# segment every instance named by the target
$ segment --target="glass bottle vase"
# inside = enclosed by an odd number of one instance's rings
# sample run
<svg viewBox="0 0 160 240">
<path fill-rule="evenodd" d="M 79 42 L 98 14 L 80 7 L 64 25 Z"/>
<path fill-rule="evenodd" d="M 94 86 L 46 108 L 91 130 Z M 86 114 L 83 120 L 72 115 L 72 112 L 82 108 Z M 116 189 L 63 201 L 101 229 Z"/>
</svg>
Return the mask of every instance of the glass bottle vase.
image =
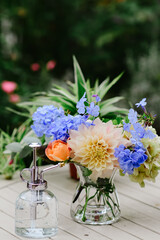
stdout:
<svg viewBox="0 0 160 240">
<path fill-rule="evenodd" d="M 91 180 L 89 176 L 86 176 L 85 171 L 85 167 L 80 166 L 76 166 L 80 179 L 79 183 L 77 187 L 76 192 L 73 197 L 73 199 L 70 210 L 71 216 L 75 221 L 80 223 L 87 224 L 96 225 L 111 224 L 119 220 L 121 214 L 120 209 L 119 201 L 116 189 L 113 181 L 116 171 L 114 169 L 110 178 L 98 178 L 97 182 L 95 183 Z"/>
<path fill-rule="evenodd" d="M 15 216 L 15 233 L 23 237 L 32 238 L 44 238 L 51 237 L 55 235 L 56 235 L 58 228 L 58 217 L 57 200 L 53 193 L 47 190 L 29 190 L 22 192 L 19 196 L 16 201 Z"/>
</svg>

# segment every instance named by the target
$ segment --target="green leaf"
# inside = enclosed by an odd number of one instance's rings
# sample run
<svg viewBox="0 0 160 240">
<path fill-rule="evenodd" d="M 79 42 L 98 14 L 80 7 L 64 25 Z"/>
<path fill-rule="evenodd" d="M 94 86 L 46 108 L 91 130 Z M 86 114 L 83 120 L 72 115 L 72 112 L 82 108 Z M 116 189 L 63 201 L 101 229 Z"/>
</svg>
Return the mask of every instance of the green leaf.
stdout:
<svg viewBox="0 0 160 240">
<path fill-rule="evenodd" d="M 29 155 L 32 151 L 32 148 L 26 145 L 21 151 L 19 155 L 20 158 L 24 158 Z"/>
<path fill-rule="evenodd" d="M 97 90 L 97 93 L 98 95 L 101 99 L 101 101 L 106 94 L 106 89 L 108 85 L 109 81 L 109 77 L 103 81 L 99 86 Z"/>
<path fill-rule="evenodd" d="M 74 71 L 74 75 L 76 87 L 76 93 L 77 101 L 79 101 L 82 97 L 87 88 L 84 86 L 86 85 L 84 77 L 80 67 L 74 55 L 73 57 Z"/>
<path fill-rule="evenodd" d="M 102 107 L 100 110 L 100 115 L 104 117 L 105 116 L 110 113 L 116 113 L 123 114 L 127 115 L 128 114 L 128 110 L 123 108 L 116 107 L 112 105 L 110 105 L 106 108 L 107 107 Z"/>
<path fill-rule="evenodd" d="M 39 138 L 33 137 L 24 137 L 23 140 L 23 142 L 29 145 L 29 144 L 33 143 L 37 143 L 41 144 L 41 142 Z"/>
<path fill-rule="evenodd" d="M 75 96 L 76 96 L 76 84 L 69 81 L 68 80 L 67 84 L 69 88 L 71 93 Z"/>
<path fill-rule="evenodd" d="M 57 95 L 49 94 L 49 98 L 50 97 L 52 101 L 52 106 L 54 102 L 57 102 L 58 104 L 63 103 L 71 107 L 75 108 L 76 102 L 74 101 L 75 102 L 68 100 L 70 99 L 66 99 L 68 98 L 63 96 Z"/>
<path fill-rule="evenodd" d="M 113 79 L 111 83 L 106 87 L 105 92 L 107 93 L 114 84 L 120 79 L 123 74 L 123 71 L 122 73 L 118 75 L 115 79 Z"/>
<path fill-rule="evenodd" d="M 11 154 L 11 151 L 10 150 L 7 150 L 3 151 L 3 154 Z"/>
<path fill-rule="evenodd" d="M 95 82 L 94 87 L 94 94 L 98 94 L 99 81 L 98 78 Z"/>
<path fill-rule="evenodd" d="M 87 80 L 85 88 L 86 86 L 86 93 L 89 104 L 92 100 L 92 90 L 91 86 L 90 81 L 88 78 Z"/>
<path fill-rule="evenodd" d="M 66 98 L 67 98 L 73 102 L 77 103 L 75 102 L 77 102 L 74 96 L 65 89 L 56 85 L 54 86 L 57 87 L 53 89 L 52 87 L 52 90 L 53 92 L 58 93 L 65 97 Z"/>
<path fill-rule="evenodd" d="M 17 142 L 15 142 L 8 144 L 6 147 L 6 149 L 11 151 L 12 152 L 19 152 L 23 149 L 22 148 L 21 144 Z"/>
<path fill-rule="evenodd" d="M 100 108 L 102 107 L 106 108 L 104 107 L 108 107 L 108 106 L 120 101 L 121 100 L 125 98 L 121 96 L 119 97 L 114 97 L 106 100 L 102 102 L 100 102 Z"/>
<path fill-rule="evenodd" d="M 83 176 L 90 176 L 92 173 L 92 171 L 85 167 L 84 166 L 82 170 L 83 172 Z"/>
<path fill-rule="evenodd" d="M 29 113 L 23 113 L 13 109 L 9 107 L 6 107 L 7 110 L 21 116 L 28 117 L 30 116 Z"/>
</svg>

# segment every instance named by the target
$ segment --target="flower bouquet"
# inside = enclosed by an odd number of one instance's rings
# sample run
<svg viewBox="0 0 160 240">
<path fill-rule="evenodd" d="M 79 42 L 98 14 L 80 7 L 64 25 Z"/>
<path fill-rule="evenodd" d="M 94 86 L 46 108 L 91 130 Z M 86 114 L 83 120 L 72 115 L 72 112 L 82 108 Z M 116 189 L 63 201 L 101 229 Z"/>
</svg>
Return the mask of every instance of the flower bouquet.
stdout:
<svg viewBox="0 0 160 240">
<path fill-rule="evenodd" d="M 160 139 L 152 125 L 154 121 L 154 116 L 147 112 L 146 107 L 146 98 L 135 105 L 142 108 L 143 114 L 140 115 L 131 108 L 127 117 L 121 118 L 117 121 L 113 121 L 99 116 L 100 107 L 99 107 L 101 99 L 97 94 L 92 94 L 92 101 L 88 103 L 87 95 L 85 92 L 76 105 L 77 111 L 77 115 L 72 115 L 60 108 L 55 107 L 52 105 L 39 107 L 33 115 L 33 123 L 32 128 L 36 135 L 41 138 L 45 136 L 45 140 L 47 144 L 41 147 L 38 152 L 41 157 L 51 160 L 53 163 L 62 162 L 68 163 L 72 162 L 76 165 L 80 178 L 71 206 L 71 215 L 74 220 L 81 223 L 90 224 L 110 224 L 118 220 L 120 216 L 120 209 L 118 197 L 114 182 L 115 172 L 119 169 L 121 175 L 128 174 L 131 181 L 137 182 L 144 187 L 144 180 L 154 181 L 160 167 Z"/>
</svg>

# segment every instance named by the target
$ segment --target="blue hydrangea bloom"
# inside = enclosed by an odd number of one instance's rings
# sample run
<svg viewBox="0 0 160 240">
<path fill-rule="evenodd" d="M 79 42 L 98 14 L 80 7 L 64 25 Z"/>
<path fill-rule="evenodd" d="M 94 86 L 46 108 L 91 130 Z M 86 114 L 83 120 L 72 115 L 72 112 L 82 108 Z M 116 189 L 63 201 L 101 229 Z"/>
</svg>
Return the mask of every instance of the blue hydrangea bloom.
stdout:
<svg viewBox="0 0 160 240">
<path fill-rule="evenodd" d="M 121 145 L 117 148 L 115 148 L 115 152 L 114 154 L 117 159 L 118 157 L 118 160 L 120 167 L 123 171 L 123 173 L 133 174 L 134 169 L 140 167 L 140 165 L 144 163 L 147 159 L 149 157 L 145 154 L 146 150 L 145 149 L 140 147 L 141 146 L 136 145 L 133 150 L 127 149 L 126 149 L 124 145 Z"/>
<path fill-rule="evenodd" d="M 99 115 L 99 109 L 100 111 L 99 106 L 95 105 L 94 102 L 91 102 L 89 107 L 87 107 L 87 112 L 88 114 L 93 116 L 96 117 Z"/>
<path fill-rule="evenodd" d="M 50 126 L 50 124 L 58 119 L 60 119 L 64 117 L 64 112 L 62 108 L 59 108 L 59 109 L 51 105 L 49 106 L 47 106 L 39 107 L 36 112 L 32 115 L 33 123 L 33 125 L 31 127 L 35 133 L 38 137 L 43 137 L 41 136 L 46 135 L 46 137 L 47 137 L 51 136 L 47 134 L 47 132 Z"/>
<path fill-rule="evenodd" d="M 143 108 L 146 106 L 147 102 L 146 103 L 146 98 L 143 98 L 140 102 L 135 104 L 137 107 L 137 108 L 141 106 Z"/>
<path fill-rule="evenodd" d="M 74 116 L 70 115 L 66 116 L 62 108 L 57 108 L 51 105 L 52 106 L 45 106 L 38 108 L 36 112 L 33 115 L 33 124 L 31 127 L 35 133 L 38 137 L 42 137 L 44 134 L 47 138 L 53 136 L 53 140 L 57 140 L 60 139 L 64 141 L 68 140 L 69 134 L 69 130 L 71 129 L 78 130 L 79 125 L 84 124 L 88 126 L 92 124 L 87 122 L 88 116 L 84 116 L 78 115 Z"/>
<path fill-rule="evenodd" d="M 50 125 L 50 129 L 49 127 L 47 134 L 51 136 L 53 136 L 53 140 L 57 140 L 60 139 L 64 141 L 66 141 L 69 137 L 69 130 L 78 130 L 78 127 L 82 124 L 84 124 L 88 126 L 92 124 L 85 121 L 87 120 L 86 116 L 77 115 L 75 116 L 69 115 L 67 116 L 66 116 L 57 121 L 56 121 Z"/>
<path fill-rule="evenodd" d="M 86 91 L 83 96 L 79 101 L 80 102 L 77 102 L 76 108 L 79 110 L 77 110 L 79 114 L 84 114 L 85 112 L 85 106 L 84 102 L 86 102 L 87 98 L 85 97 L 86 95 Z"/>
</svg>

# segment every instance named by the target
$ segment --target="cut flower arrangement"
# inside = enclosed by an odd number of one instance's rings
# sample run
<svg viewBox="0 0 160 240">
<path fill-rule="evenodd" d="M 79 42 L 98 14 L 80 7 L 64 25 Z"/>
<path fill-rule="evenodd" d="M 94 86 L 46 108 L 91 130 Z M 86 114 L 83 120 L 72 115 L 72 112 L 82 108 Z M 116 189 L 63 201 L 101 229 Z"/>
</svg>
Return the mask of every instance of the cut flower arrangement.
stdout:
<svg viewBox="0 0 160 240">
<path fill-rule="evenodd" d="M 117 168 L 121 175 L 128 174 L 131 181 L 137 182 L 144 187 L 144 180 L 154 181 L 160 168 L 160 137 L 156 134 L 156 130 L 152 126 L 155 117 L 146 111 L 146 98 L 135 105 L 143 110 L 143 114 L 139 115 L 134 109 L 130 109 L 128 116 L 123 119 L 121 118 L 117 121 L 109 120 L 105 118 L 100 118 L 99 113 L 100 109 L 99 106 L 101 99 L 97 94 L 92 94 L 92 101 L 89 103 L 85 93 L 76 105 L 77 111 L 77 115 L 71 115 L 65 112 L 62 108 L 58 108 L 51 105 L 39 107 L 33 115 L 33 124 L 31 127 L 37 136 L 41 138 L 45 137 L 47 144 L 39 148 L 38 152 L 39 156 L 44 157 L 50 160 L 55 164 L 62 161 L 66 163 L 72 162 L 76 165 L 80 178 L 78 186 L 71 205 L 71 215 L 74 220 L 81 223 L 92 224 L 109 224 L 118 220 L 120 216 L 120 209 L 119 202 L 115 186 L 113 180 Z"/>
</svg>

